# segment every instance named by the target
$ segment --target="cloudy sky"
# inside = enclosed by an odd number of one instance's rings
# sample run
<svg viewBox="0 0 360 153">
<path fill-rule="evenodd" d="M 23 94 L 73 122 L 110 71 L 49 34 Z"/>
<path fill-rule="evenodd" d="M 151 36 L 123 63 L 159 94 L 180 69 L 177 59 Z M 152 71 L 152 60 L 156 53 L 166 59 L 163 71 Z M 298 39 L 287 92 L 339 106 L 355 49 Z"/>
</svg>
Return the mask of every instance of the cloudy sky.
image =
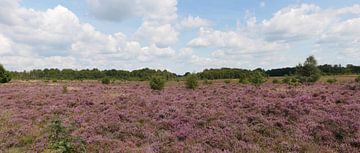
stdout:
<svg viewBox="0 0 360 153">
<path fill-rule="evenodd" d="M 48 1 L 40 0 L 0 0 L 0 61 L 7 69 L 21 71 L 42 68 L 66 68 L 81 69 L 88 68 L 132 70 L 147 67 L 159 69 L 166 69 L 178 73 L 198 71 L 207 68 L 233 67 L 253 69 L 259 67 L 267 69 L 296 65 L 310 55 L 315 55 L 321 64 L 355 64 L 360 65 L 360 0 L 319 0 L 315 1 L 305 0 L 201 0 L 55 0 Z"/>
</svg>

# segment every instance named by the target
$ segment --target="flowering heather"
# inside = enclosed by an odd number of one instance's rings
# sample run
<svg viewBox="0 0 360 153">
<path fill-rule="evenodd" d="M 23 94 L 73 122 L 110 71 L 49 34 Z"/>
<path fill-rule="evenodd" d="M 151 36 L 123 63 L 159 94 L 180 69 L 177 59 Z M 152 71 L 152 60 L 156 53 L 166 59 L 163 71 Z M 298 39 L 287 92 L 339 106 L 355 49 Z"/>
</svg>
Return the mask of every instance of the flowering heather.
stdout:
<svg viewBox="0 0 360 153">
<path fill-rule="evenodd" d="M 85 141 L 87 152 L 212 152 L 350 152 L 360 152 L 360 87 L 355 84 L 318 84 L 294 87 L 282 84 L 266 84 L 256 87 L 249 85 L 215 83 L 201 86 L 195 90 L 187 90 L 182 83 L 170 84 L 161 92 L 151 90 L 146 82 L 134 82 L 106 85 L 96 82 L 76 82 L 66 83 L 68 94 L 62 94 L 64 83 L 49 83 L 39 82 L 27 83 L 17 82 L 0 85 L 0 152 L 41 152 L 47 147 L 49 142 L 46 128 L 54 114 L 57 114 L 65 126 L 73 129 L 70 134 Z"/>
</svg>

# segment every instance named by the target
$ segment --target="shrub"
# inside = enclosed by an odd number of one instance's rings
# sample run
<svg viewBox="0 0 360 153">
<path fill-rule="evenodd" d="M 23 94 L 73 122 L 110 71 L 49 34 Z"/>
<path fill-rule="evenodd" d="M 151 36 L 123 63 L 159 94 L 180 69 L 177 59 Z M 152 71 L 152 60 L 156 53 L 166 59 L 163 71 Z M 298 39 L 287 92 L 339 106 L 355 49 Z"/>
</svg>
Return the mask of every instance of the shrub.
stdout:
<svg viewBox="0 0 360 153">
<path fill-rule="evenodd" d="M 231 82 L 231 80 L 224 80 L 225 85 L 226 84 L 230 84 Z"/>
<path fill-rule="evenodd" d="M 205 79 L 207 80 L 203 80 L 203 84 L 205 85 L 209 85 L 213 83 L 212 81 Z"/>
<path fill-rule="evenodd" d="M 4 67 L 0 64 L 0 83 L 7 83 L 11 81 L 11 77 L 9 73 L 9 72 L 6 71 Z"/>
<path fill-rule="evenodd" d="M 314 56 L 309 56 L 311 57 L 308 57 L 304 63 L 305 64 L 299 64 L 296 68 L 296 75 L 297 79 L 299 79 L 301 83 L 313 83 L 319 80 L 321 76 L 321 72 L 319 68 L 317 66 L 317 62 Z"/>
<path fill-rule="evenodd" d="M 101 80 L 102 84 L 110 84 L 111 81 L 110 78 L 106 77 Z"/>
<path fill-rule="evenodd" d="M 165 80 L 159 77 L 154 77 L 152 78 L 151 78 L 149 83 L 151 88 L 151 89 L 156 90 L 162 90 L 164 88 L 165 84 Z"/>
<path fill-rule="evenodd" d="M 247 84 L 250 83 L 248 79 L 248 76 L 247 75 L 243 73 L 244 74 L 240 74 L 239 81 L 239 83 L 243 84 Z"/>
<path fill-rule="evenodd" d="M 286 75 L 284 79 L 283 78 L 282 83 L 287 84 L 289 84 L 290 83 L 292 78 L 291 77 Z"/>
<path fill-rule="evenodd" d="M 194 74 L 189 75 L 187 76 L 185 84 L 187 89 L 196 89 L 198 86 L 198 79 L 196 75 Z"/>
<path fill-rule="evenodd" d="M 64 85 L 62 91 L 63 95 L 64 94 L 68 93 L 68 89 L 66 85 Z"/>
<path fill-rule="evenodd" d="M 258 86 L 266 82 L 267 80 L 265 76 L 266 75 L 259 71 L 254 71 L 249 80 L 251 84 Z"/>
<path fill-rule="evenodd" d="M 69 130 L 65 127 L 62 124 L 61 120 L 57 117 L 55 117 L 51 122 L 49 126 L 48 125 L 49 137 L 49 143 L 47 148 L 52 152 L 67 153 L 75 153 L 86 152 L 85 146 L 83 141 L 79 138 L 75 138 L 71 136 Z"/>
<path fill-rule="evenodd" d="M 356 82 L 360 82 L 360 76 L 358 76 L 355 80 Z"/>
<path fill-rule="evenodd" d="M 274 84 L 279 84 L 281 82 L 277 79 L 275 79 L 271 82 Z"/>
<path fill-rule="evenodd" d="M 332 84 L 336 83 L 337 81 L 337 79 L 335 78 L 329 78 L 331 79 L 327 79 L 327 83 Z"/>
</svg>

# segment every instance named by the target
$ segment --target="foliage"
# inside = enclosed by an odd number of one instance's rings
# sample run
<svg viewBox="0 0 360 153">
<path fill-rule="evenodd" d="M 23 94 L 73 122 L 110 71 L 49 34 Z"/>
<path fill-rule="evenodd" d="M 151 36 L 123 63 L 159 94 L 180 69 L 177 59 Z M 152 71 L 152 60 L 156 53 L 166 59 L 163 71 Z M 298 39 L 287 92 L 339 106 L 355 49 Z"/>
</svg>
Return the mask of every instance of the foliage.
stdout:
<svg viewBox="0 0 360 153">
<path fill-rule="evenodd" d="M 59 112 L 64 116 L 70 125 L 66 131 L 73 136 L 80 135 L 87 142 L 86 147 L 88 152 L 149 152 L 149 142 L 157 142 L 152 144 L 150 152 L 277 152 L 359 152 L 360 139 L 358 135 L 360 119 L 360 103 L 358 99 L 360 95 L 360 84 L 352 82 L 331 85 L 327 84 L 315 84 L 294 89 L 286 85 L 279 85 L 267 84 L 259 88 L 254 88 L 250 85 L 237 85 L 225 86 L 219 83 L 189 91 L 178 86 L 169 86 L 166 93 L 154 94 L 149 88 L 147 84 L 132 82 L 104 90 L 103 85 L 87 82 L 76 84 L 78 88 L 87 90 L 80 90 L 75 94 L 58 95 L 60 90 L 51 86 L 47 86 L 40 82 L 29 82 L 25 86 L 19 81 L 0 89 L 0 96 L 1 106 L 7 107 L 0 107 L 0 140 L 3 150 L 7 151 L 7 146 L 17 146 L 21 142 L 20 137 L 25 133 L 35 133 L 39 126 L 43 126 L 42 121 L 46 119 L 50 112 Z M 17 152 L 41 152 L 45 147 L 49 148 L 49 142 L 41 132 L 39 136 L 35 134 L 31 145 L 27 145 L 25 150 Z M 355 90 L 349 90 L 345 85 L 356 85 Z M 11 115 L 4 115 L 5 111 L 11 113 Z"/>
<path fill-rule="evenodd" d="M 111 83 L 111 79 L 107 77 L 103 78 L 102 78 L 101 82 L 103 83 L 101 84 L 110 84 Z"/>
<path fill-rule="evenodd" d="M 321 76 L 321 72 L 319 68 L 317 66 L 317 62 L 314 56 L 309 56 L 304 63 L 305 64 L 299 64 L 296 68 L 296 78 L 300 80 L 301 83 L 311 83 L 315 82 L 319 80 Z"/>
<path fill-rule="evenodd" d="M 86 152 L 85 146 L 83 141 L 81 139 L 72 137 L 69 133 L 69 130 L 65 127 L 62 124 L 61 120 L 57 117 L 55 117 L 51 122 L 49 126 L 48 125 L 49 135 L 49 142 L 48 149 L 58 153 L 77 153 Z"/>
<path fill-rule="evenodd" d="M 58 80 L 99 80 L 105 77 L 112 78 L 118 80 L 130 80 L 139 81 L 150 80 L 154 76 L 161 76 L 167 80 L 172 79 L 177 77 L 177 75 L 166 70 L 156 70 L 145 68 L 143 69 L 130 71 L 120 70 L 113 70 L 115 69 L 109 70 L 89 69 L 79 70 L 65 69 L 61 70 L 57 69 L 53 69 L 35 70 L 19 72 L 11 72 L 15 79 L 26 80 L 47 80 L 45 79 L 53 80 L 51 79 Z"/>
<path fill-rule="evenodd" d="M 250 83 L 254 85 L 258 86 L 266 82 L 267 80 L 267 78 L 266 78 L 264 73 L 260 71 L 254 71 L 254 74 L 253 72 L 249 79 Z"/>
<path fill-rule="evenodd" d="M 279 84 L 281 82 L 277 79 L 275 79 L 271 82 L 274 84 Z"/>
<path fill-rule="evenodd" d="M 7 72 L 5 68 L 0 64 L 0 83 L 7 83 L 11 81 L 11 77 L 9 73 L 10 72 Z"/>
<path fill-rule="evenodd" d="M 249 76 L 246 74 L 241 74 L 239 77 L 239 83 L 242 84 L 246 84 L 250 83 L 249 80 Z"/>
<path fill-rule="evenodd" d="M 356 82 L 360 82 L 360 76 L 358 76 L 355 80 Z"/>
<path fill-rule="evenodd" d="M 225 80 L 224 81 L 225 84 L 230 84 L 231 82 L 231 80 L 227 79 Z"/>
<path fill-rule="evenodd" d="M 204 81 L 203 79 L 203 84 L 205 85 L 209 85 L 213 83 L 211 80 L 209 80 L 205 79 Z"/>
<path fill-rule="evenodd" d="M 185 84 L 187 89 L 196 89 L 198 86 L 198 76 L 197 78 L 196 74 L 192 74 L 187 76 Z"/>
<path fill-rule="evenodd" d="M 62 89 L 62 93 L 64 94 L 68 93 L 68 89 L 66 85 L 64 85 Z"/>
<path fill-rule="evenodd" d="M 165 80 L 160 77 L 154 77 L 152 78 L 151 79 L 149 83 L 151 88 L 151 89 L 156 90 L 163 90 L 163 89 L 165 85 Z"/>
<path fill-rule="evenodd" d="M 337 79 L 335 78 L 329 78 L 328 80 L 327 78 L 327 83 L 333 84 L 337 82 Z"/>
</svg>

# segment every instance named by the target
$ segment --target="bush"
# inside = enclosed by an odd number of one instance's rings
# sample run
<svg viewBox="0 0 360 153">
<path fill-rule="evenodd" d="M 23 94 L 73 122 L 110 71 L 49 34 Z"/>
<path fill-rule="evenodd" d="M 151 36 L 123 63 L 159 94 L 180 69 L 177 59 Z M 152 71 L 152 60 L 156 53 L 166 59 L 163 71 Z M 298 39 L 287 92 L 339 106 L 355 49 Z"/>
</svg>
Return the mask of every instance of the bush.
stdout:
<svg viewBox="0 0 360 153">
<path fill-rule="evenodd" d="M 71 136 L 69 130 L 65 127 L 62 124 L 61 119 L 60 121 L 58 117 L 55 117 L 51 122 L 49 126 L 48 125 L 49 137 L 49 143 L 47 148 L 48 148 L 50 152 L 69 153 L 77 153 L 86 152 L 85 146 L 83 141 L 79 138 L 75 138 Z"/>
<path fill-rule="evenodd" d="M 304 63 L 305 64 L 299 64 L 296 68 L 296 76 L 298 80 L 300 80 L 301 83 L 313 83 L 319 80 L 321 76 L 321 72 L 319 68 L 317 66 L 317 62 L 314 56 L 309 56 L 311 57 L 308 57 Z"/>
<path fill-rule="evenodd" d="M 9 72 L 6 71 L 4 67 L 0 64 L 0 83 L 7 83 L 11 81 L 11 77 L 9 73 Z"/>
<path fill-rule="evenodd" d="M 68 93 L 68 89 L 66 85 L 64 85 L 62 91 L 63 95 L 64 94 Z"/>
<path fill-rule="evenodd" d="M 358 76 L 355 80 L 356 82 L 360 82 L 360 76 Z"/>
<path fill-rule="evenodd" d="M 110 78 L 106 77 L 101 80 L 102 84 L 110 84 L 111 82 Z"/>
<path fill-rule="evenodd" d="M 230 84 L 231 82 L 231 80 L 224 80 L 225 85 L 226 84 Z"/>
<path fill-rule="evenodd" d="M 165 84 L 165 80 L 159 77 L 154 77 L 152 78 L 151 78 L 149 83 L 151 88 L 151 89 L 156 90 L 162 90 L 164 88 Z"/>
<path fill-rule="evenodd" d="M 274 84 L 279 84 L 281 82 L 277 79 L 275 79 L 271 82 Z"/>
<path fill-rule="evenodd" d="M 194 74 L 190 74 L 192 75 L 187 76 L 185 84 L 187 89 L 196 89 L 198 86 L 198 79 L 196 75 Z"/>
<path fill-rule="evenodd" d="M 213 83 L 212 81 L 205 79 L 207 80 L 203 80 L 203 84 L 205 85 L 209 85 Z"/>
<path fill-rule="evenodd" d="M 292 78 L 291 77 L 286 75 L 284 79 L 283 78 L 282 83 L 287 84 L 289 84 L 290 83 Z"/>
<path fill-rule="evenodd" d="M 259 71 L 254 71 L 249 80 L 251 84 L 258 86 L 266 82 L 267 80 L 265 76 L 266 75 Z"/>
<path fill-rule="evenodd" d="M 248 76 L 243 73 L 243 74 L 240 75 L 239 79 L 239 83 L 242 84 L 246 84 L 250 83 L 248 79 Z"/>
<path fill-rule="evenodd" d="M 329 78 L 331 79 L 327 79 L 327 83 L 332 84 L 336 83 L 337 81 L 337 79 L 335 78 Z"/>
</svg>

